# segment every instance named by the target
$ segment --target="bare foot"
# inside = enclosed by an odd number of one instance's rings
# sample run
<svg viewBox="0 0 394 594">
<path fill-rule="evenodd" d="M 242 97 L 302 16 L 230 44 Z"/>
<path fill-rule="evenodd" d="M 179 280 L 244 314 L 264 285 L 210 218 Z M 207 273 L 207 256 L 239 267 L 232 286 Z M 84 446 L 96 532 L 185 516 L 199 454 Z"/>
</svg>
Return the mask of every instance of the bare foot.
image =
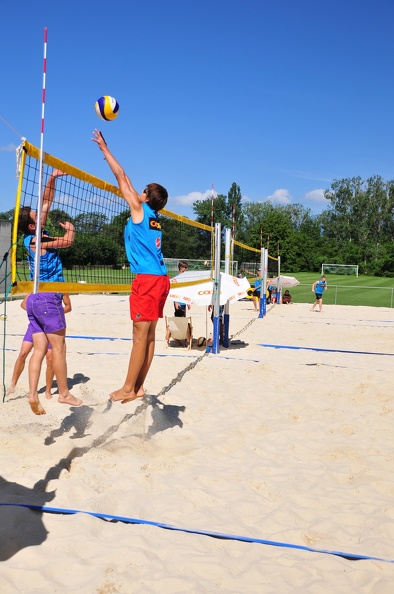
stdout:
<svg viewBox="0 0 394 594">
<path fill-rule="evenodd" d="M 6 396 L 7 396 L 15 392 L 16 386 L 15 384 L 11 384 L 7 387 L 6 392 Z"/>
<path fill-rule="evenodd" d="M 142 386 L 136 393 L 133 391 L 127 392 L 122 389 L 115 391 L 110 394 L 110 398 L 114 403 L 119 401 L 123 404 L 127 403 L 139 398 L 143 398 L 145 394 L 144 388 Z"/>
<path fill-rule="evenodd" d="M 50 391 L 46 391 L 45 394 L 46 399 L 48 400 L 52 399 L 52 395 Z"/>
<path fill-rule="evenodd" d="M 45 410 L 38 399 L 36 400 L 33 398 L 29 398 L 29 404 L 33 413 L 37 415 L 41 415 L 46 414 Z"/>
<path fill-rule="evenodd" d="M 142 385 L 137 392 L 137 398 L 143 398 L 145 395 L 145 389 Z M 128 401 L 126 398 L 124 402 L 123 400 L 122 403 L 124 403 Z"/>
<path fill-rule="evenodd" d="M 59 395 L 58 400 L 59 403 L 63 403 L 68 405 L 71 406 L 78 406 L 82 405 L 83 401 L 75 397 L 70 393 L 69 392 L 67 396 L 63 396 Z"/>
</svg>

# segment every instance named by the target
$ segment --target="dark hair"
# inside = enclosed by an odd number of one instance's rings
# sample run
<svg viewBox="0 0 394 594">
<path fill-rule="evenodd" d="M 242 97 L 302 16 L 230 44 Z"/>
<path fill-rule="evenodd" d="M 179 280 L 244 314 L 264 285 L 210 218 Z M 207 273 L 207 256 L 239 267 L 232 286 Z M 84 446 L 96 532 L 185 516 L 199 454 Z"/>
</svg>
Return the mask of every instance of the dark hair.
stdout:
<svg viewBox="0 0 394 594">
<path fill-rule="evenodd" d="M 182 267 L 186 269 L 188 269 L 188 263 L 185 261 L 179 261 L 178 264 L 178 270 Z"/>
<path fill-rule="evenodd" d="M 146 186 L 145 192 L 147 196 L 147 201 L 152 208 L 157 212 L 163 209 L 167 203 L 168 197 L 168 192 L 164 187 L 159 184 L 155 183 L 151 183 Z"/>
<path fill-rule="evenodd" d="M 18 222 L 18 230 L 20 233 L 27 234 L 28 232 L 28 228 L 29 224 L 35 224 L 30 215 L 32 209 L 28 206 L 24 206 L 20 208 Z"/>
</svg>

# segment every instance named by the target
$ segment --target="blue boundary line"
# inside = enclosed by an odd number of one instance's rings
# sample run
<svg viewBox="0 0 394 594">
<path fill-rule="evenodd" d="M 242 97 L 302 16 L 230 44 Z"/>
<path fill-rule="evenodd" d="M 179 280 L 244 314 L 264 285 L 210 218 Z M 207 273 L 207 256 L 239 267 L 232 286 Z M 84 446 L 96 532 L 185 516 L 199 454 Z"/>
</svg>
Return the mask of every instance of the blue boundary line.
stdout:
<svg viewBox="0 0 394 594">
<path fill-rule="evenodd" d="M 361 351 L 344 350 L 336 349 L 331 349 L 312 347 L 294 346 L 288 345 L 284 345 L 266 344 L 263 343 L 258 345 L 259 346 L 270 348 L 281 349 L 304 350 L 323 352 L 344 353 L 351 354 L 372 355 L 385 356 L 394 356 L 394 353 L 367 352 Z"/>
<path fill-rule="evenodd" d="M 326 554 L 338 556 L 350 560 L 370 560 L 390 563 L 394 563 L 394 560 L 387 559 L 365 555 L 361 555 L 350 553 L 320 549 L 294 544 L 255 538 L 201 530 L 191 529 L 179 527 L 163 523 L 122 516 L 86 511 L 25 504 L 13 503 L 0 503 L 0 506 L 9 506 L 20 507 L 42 512 L 67 515 L 72 515 L 81 513 L 95 517 L 99 519 L 115 521 L 132 524 L 148 525 L 170 530 L 205 536 L 225 540 L 239 541 L 300 550 L 322 554 Z"/>
</svg>

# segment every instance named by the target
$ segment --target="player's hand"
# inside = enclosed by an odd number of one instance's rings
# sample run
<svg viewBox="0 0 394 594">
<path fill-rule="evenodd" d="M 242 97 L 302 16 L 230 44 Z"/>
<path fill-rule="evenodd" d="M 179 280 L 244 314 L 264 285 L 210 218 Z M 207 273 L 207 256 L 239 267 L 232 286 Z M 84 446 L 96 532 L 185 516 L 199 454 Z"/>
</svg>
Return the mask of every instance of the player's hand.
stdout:
<svg viewBox="0 0 394 594">
<path fill-rule="evenodd" d="M 67 175 L 67 174 L 59 169 L 54 169 L 52 172 L 51 176 L 54 178 L 55 178 Z"/>
<path fill-rule="evenodd" d="M 96 128 L 93 132 L 93 136 L 91 140 L 97 143 L 100 149 L 103 151 L 106 146 L 106 142 L 101 132 L 97 129 Z"/>
<path fill-rule="evenodd" d="M 59 225 L 67 232 L 73 232 L 75 231 L 75 227 L 74 226 L 71 222 L 67 221 L 66 223 L 59 222 Z"/>
</svg>

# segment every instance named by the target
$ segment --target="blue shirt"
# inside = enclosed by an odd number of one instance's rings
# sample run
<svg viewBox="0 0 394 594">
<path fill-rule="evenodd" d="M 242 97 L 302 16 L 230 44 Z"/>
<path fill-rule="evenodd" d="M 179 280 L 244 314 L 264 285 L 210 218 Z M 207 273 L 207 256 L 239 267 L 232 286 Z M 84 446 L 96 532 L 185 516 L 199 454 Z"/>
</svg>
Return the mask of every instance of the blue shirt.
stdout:
<svg viewBox="0 0 394 594">
<path fill-rule="evenodd" d="M 320 295 L 324 293 L 323 292 L 327 283 L 325 282 L 327 281 L 318 280 L 315 286 L 315 293 Z"/>
<path fill-rule="evenodd" d="M 57 249 L 46 249 L 46 252 L 40 256 L 40 267 L 39 280 L 41 281 L 64 282 L 64 280 L 61 261 Z M 30 246 L 33 239 L 35 239 L 36 235 L 25 235 L 23 243 L 27 253 L 27 257 L 30 273 L 30 280 L 33 280 L 34 276 L 35 253 Z M 45 248 L 45 243 L 41 245 Z"/>
<path fill-rule="evenodd" d="M 133 223 L 131 216 L 127 221 L 124 232 L 125 249 L 132 273 L 163 276 L 167 275 L 167 270 L 163 259 L 163 255 L 161 250 L 162 244 L 162 234 L 157 212 L 152 209 L 148 203 L 142 203 L 143 213 L 143 220 L 139 223 Z"/>
</svg>

